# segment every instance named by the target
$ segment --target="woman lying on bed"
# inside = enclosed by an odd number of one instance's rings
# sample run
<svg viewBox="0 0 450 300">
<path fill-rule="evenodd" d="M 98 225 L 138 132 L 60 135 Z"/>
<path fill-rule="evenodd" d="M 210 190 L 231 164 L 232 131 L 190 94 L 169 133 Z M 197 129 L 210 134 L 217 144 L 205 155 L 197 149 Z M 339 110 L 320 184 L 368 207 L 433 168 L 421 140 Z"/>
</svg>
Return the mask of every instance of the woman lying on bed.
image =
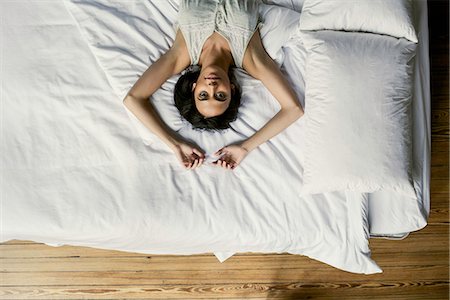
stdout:
<svg viewBox="0 0 450 300">
<path fill-rule="evenodd" d="M 226 146 L 213 153 L 222 156 L 212 164 L 232 170 L 254 149 L 286 128 L 302 116 L 304 112 L 295 94 L 273 60 L 264 49 L 259 32 L 258 0 L 224 0 L 220 4 L 215 0 L 181 0 L 178 18 L 179 25 L 172 47 L 145 71 L 130 90 L 124 100 L 124 104 L 142 123 L 165 142 L 173 151 L 185 168 L 193 169 L 202 165 L 205 155 L 201 149 L 177 136 L 161 119 L 147 99 L 170 77 L 190 67 L 179 79 L 175 87 L 175 104 L 183 117 L 191 123 L 195 129 L 218 130 L 229 128 L 229 124 L 236 119 L 240 100 L 240 89 L 233 75 L 232 67 L 242 68 L 251 76 L 261 81 L 280 104 L 281 110 L 257 132 L 243 142 Z M 199 70 L 191 71 L 197 65 Z"/>
</svg>

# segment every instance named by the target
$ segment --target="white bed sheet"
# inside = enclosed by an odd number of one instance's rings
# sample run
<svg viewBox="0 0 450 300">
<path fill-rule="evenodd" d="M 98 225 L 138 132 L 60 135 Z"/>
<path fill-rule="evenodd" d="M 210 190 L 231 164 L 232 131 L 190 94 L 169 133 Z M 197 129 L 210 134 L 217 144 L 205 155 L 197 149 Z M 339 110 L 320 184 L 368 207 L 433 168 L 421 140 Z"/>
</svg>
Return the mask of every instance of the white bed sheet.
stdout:
<svg viewBox="0 0 450 300">
<path fill-rule="evenodd" d="M 17 238 L 55 245 L 66 244 L 153 254 L 177 254 L 184 255 L 213 252 L 221 262 L 236 252 L 286 252 L 305 255 L 351 272 L 372 273 L 381 271 L 369 257 L 367 222 L 369 216 L 371 233 L 380 234 L 399 234 L 423 228 L 429 209 L 429 169 L 430 139 L 428 42 L 421 43 L 416 66 L 414 117 L 415 183 L 420 191 L 420 203 L 371 193 L 368 203 L 360 199 L 362 195 L 334 193 L 298 198 L 297 191 L 301 185 L 302 139 L 302 119 L 251 153 L 234 172 L 206 165 L 194 171 L 184 170 L 167 147 L 156 140 L 142 141 L 121 102 L 121 97 L 132 82 L 170 45 L 172 35 L 170 24 L 176 15 L 177 1 L 165 1 L 161 3 L 137 1 L 134 14 L 123 15 L 124 2 L 109 1 L 110 7 L 92 6 L 77 16 L 73 1 L 65 9 L 64 2 L 20 0 L 0 3 L 1 29 L 1 101 L 2 105 L 1 182 L 1 242 Z M 179 133 L 196 141 L 209 153 L 254 132 L 276 113 L 276 102 L 260 83 L 240 71 L 239 75 L 243 85 L 243 115 L 232 131 L 203 137 L 182 128 Z M 303 51 L 299 44 L 291 41 L 277 59 L 302 100 L 304 87 L 302 76 Z M 419 6 L 419 40 L 428 41 L 426 1 L 415 1 Z M 175 77 L 167 82 L 155 96 L 156 100 L 170 99 Z M 89 34 L 83 26 L 92 25 L 87 13 L 94 12 L 99 16 Z M 301 2 L 285 1 L 286 6 L 301 10 Z M 117 46 L 111 49 L 100 43 L 109 40 Z M 142 31 L 144 23 L 150 31 Z M 144 51 L 148 56 L 136 56 Z"/>
<path fill-rule="evenodd" d="M 427 0 L 414 0 L 414 21 L 419 43 L 416 52 L 412 109 L 413 123 L 413 178 L 415 188 L 419 201 L 412 200 L 407 197 L 398 197 L 398 195 L 391 195 L 385 191 L 376 192 L 369 195 L 369 215 L 370 231 L 372 236 L 384 236 L 388 235 L 405 236 L 410 232 L 418 230 L 426 226 L 430 208 L 430 181 L 431 159 L 431 106 L 429 42 Z"/>
</svg>

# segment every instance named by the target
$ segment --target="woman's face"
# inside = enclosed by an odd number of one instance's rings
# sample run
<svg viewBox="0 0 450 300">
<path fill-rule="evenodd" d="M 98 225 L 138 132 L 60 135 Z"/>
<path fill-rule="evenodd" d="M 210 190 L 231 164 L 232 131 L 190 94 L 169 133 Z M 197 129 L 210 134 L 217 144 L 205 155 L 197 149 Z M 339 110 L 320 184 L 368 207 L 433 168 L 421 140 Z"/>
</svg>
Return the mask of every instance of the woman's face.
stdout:
<svg viewBox="0 0 450 300">
<path fill-rule="evenodd" d="M 208 118 L 220 115 L 225 112 L 229 105 L 231 100 L 231 90 L 234 89 L 234 85 L 230 83 L 228 75 L 223 69 L 212 66 L 202 69 L 196 83 L 193 83 L 194 98 L 197 109 L 204 117 Z"/>
</svg>

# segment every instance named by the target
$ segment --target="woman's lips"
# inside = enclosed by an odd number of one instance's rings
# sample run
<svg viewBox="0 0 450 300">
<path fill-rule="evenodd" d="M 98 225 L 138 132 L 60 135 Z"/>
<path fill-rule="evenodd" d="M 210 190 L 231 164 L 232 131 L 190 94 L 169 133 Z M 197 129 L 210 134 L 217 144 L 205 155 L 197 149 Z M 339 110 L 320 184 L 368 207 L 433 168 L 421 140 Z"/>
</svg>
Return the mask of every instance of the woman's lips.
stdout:
<svg viewBox="0 0 450 300">
<path fill-rule="evenodd" d="M 218 74 L 213 73 L 209 73 L 211 74 L 207 74 L 209 75 L 204 78 L 206 79 L 219 79 L 221 78 L 216 75 Z"/>
</svg>

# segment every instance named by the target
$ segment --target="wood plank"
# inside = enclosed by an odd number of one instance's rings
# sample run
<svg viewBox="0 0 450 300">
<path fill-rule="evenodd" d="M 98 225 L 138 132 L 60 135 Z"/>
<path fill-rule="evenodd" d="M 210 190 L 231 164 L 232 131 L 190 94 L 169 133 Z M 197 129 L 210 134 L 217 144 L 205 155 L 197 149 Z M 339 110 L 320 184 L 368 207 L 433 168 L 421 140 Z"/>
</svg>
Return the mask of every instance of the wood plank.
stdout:
<svg viewBox="0 0 450 300">
<path fill-rule="evenodd" d="M 443 186 L 444 188 L 440 190 L 431 190 L 430 193 L 431 199 L 435 199 L 437 203 L 438 202 L 442 202 L 445 204 L 449 203 L 449 197 L 448 187 L 446 191 L 445 186 L 445 178 L 443 181 Z M 432 178 L 430 184 L 430 186 L 434 186 L 438 185 L 439 187 L 439 183 L 436 183 L 436 185 L 433 185 L 434 181 L 440 180 L 438 179 Z"/>
<path fill-rule="evenodd" d="M 431 110 L 440 109 L 449 109 L 450 105 L 449 104 L 449 97 L 448 90 L 446 91 L 432 92 Z M 435 89 L 438 89 L 438 87 L 435 87 Z M 447 138 L 448 140 L 448 135 Z"/>
<path fill-rule="evenodd" d="M 450 121 L 449 114 L 449 110 L 436 108 L 438 109 L 433 109 L 431 113 L 431 121 L 434 122 L 438 122 L 447 123 Z"/>
<path fill-rule="evenodd" d="M 60 272 L 35 272 L 31 273 L 15 272 L 2 273 L 2 286 L 8 286 L 23 285 L 25 281 L 28 286 L 47 285 L 88 285 L 94 283 L 100 285 L 126 285 L 133 284 L 137 285 L 152 284 L 214 284 L 239 283 L 246 282 L 250 277 L 254 282 L 265 283 L 300 281 L 305 283 L 332 282 L 343 280 L 348 281 L 375 281 L 379 280 L 404 282 L 420 279 L 426 281 L 438 278 L 448 278 L 449 266 L 429 265 L 431 266 L 391 267 L 385 267 L 382 274 L 364 275 L 350 273 L 330 267 L 318 269 L 279 267 L 275 269 L 264 269 L 264 271 L 256 268 L 244 270 L 236 269 L 214 270 L 160 270 L 148 271 L 144 270 L 124 271 Z"/>
<path fill-rule="evenodd" d="M 169 270 L 209 270 L 213 268 L 217 270 L 225 270 L 229 269 L 240 270 L 246 270 L 254 268 L 261 270 L 286 267 L 293 268 L 314 269 L 329 269 L 327 265 L 300 255 L 285 254 L 263 256 L 255 254 L 246 256 L 234 256 L 222 264 L 213 256 L 175 256 L 171 257 L 161 256 L 117 257 L 103 258 L 94 257 L 48 258 L 16 258 L 2 259 L 1 271 L 5 273 L 14 272 L 28 273 L 39 272 L 69 272 L 75 270 L 79 272 L 105 271 L 144 270 L 148 271 Z M 415 252 L 399 251 L 394 256 L 390 255 L 393 251 L 387 252 L 376 250 L 373 257 L 379 265 L 384 267 L 399 266 L 428 266 L 433 264 L 438 265 L 447 265 L 449 252 L 444 249 L 424 252 L 424 247 L 420 247 Z"/>
<path fill-rule="evenodd" d="M 449 5 L 448 1 L 428 1 L 430 37 L 431 88 L 432 98 L 431 104 L 432 114 L 432 158 L 438 152 L 444 153 L 447 160 L 442 162 L 443 167 L 438 170 L 433 166 L 431 171 L 432 175 L 431 180 L 431 208 L 429 222 L 443 221 L 448 222 L 448 176 L 445 176 L 445 165 L 447 165 L 447 175 L 448 173 L 448 164 L 449 132 L 448 125 L 449 95 L 449 77 L 448 73 L 449 61 L 448 57 L 449 43 L 448 23 L 449 13 Z M 411 294 L 409 298 L 417 298 L 430 299 L 434 294 L 423 295 Z M 440 293 L 437 299 L 449 299 L 448 288 Z M 439 237 L 448 241 L 448 235 Z"/>
<path fill-rule="evenodd" d="M 448 153 L 444 152 L 439 152 L 437 153 L 433 153 L 433 155 L 431 155 L 431 178 L 438 178 L 443 180 L 446 179 L 448 183 L 449 177 L 449 164 Z"/>
<path fill-rule="evenodd" d="M 448 205 L 447 207 L 439 208 L 431 208 L 430 211 L 430 215 L 428 221 L 428 223 L 449 223 L 449 216 L 450 218 L 449 212 Z"/>
<path fill-rule="evenodd" d="M 439 152 L 443 152 L 448 154 L 449 152 L 449 139 L 443 141 L 433 140 L 432 139 L 431 146 L 431 155 L 434 155 L 434 153 Z"/>
<path fill-rule="evenodd" d="M 449 181 L 445 179 L 431 178 L 430 186 L 430 190 L 432 193 L 447 194 L 448 196 L 449 192 Z"/>
<path fill-rule="evenodd" d="M 9 287 L 0 292 L 0 299 L 87 299 L 131 299 L 227 299 L 363 299 L 435 299 L 444 300 L 448 287 L 448 281 L 424 281 L 419 280 L 407 282 L 387 281 L 375 282 L 371 281 L 354 283 L 342 282 L 324 282 L 315 284 L 299 282 L 274 283 L 268 284 L 253 282 L 233 284 L 208 284 L 174 285 L 169 284 L 159 285 L 110 285 L 106 286 L 96 285 L 69 286 Z M 392 291 L 396 289 L 395 296 Z"/>
<path fill-rule="evenodd" d="M 429 196 L 431 196 L 431 209 L 444 209 L 449 207 L 449 194 L 447 193 L 433 193 Z"/>
<path fill-rule="evenodd" d="M 449 132 L 449 126 L 446 124 L 433 124 L 432 128 L 431 132 L 432 130 L 433 139 L 442 140 L 448 140 Z"/>
<path fill-rule="evenodd" d="M 37 243 L 33 241 L 23 240 L 11 240 L 6 242 L 0 243 L 0 246 L 4 244 L 15 244 L 17 245 L 22 244 L 20 245 L 27 244 L 35 244 Z"/>
<path fill-rule="evenodd" d="M 433 71 L 430 75 L 431 83 L 430 81 L 431 86 L 431 90 L 432 96 L 439 95 L 449 95 L 448 90 L 449 92 L 449 87 L 444 84 L 449 79 L 448 68 L 448 59 L 436 58 L 432 58 L 432 62 L 436 64 L 434 65 Z M 433 105 L 439 102 L 432 97 L 431 106 L 433 110 Z M 443 53 L 448 52 L 448 47 L 444 49 L 440 49 Z"/>
<path fill-rule="evenodd" d="M 431 205 L 430 216 L 431 214 L 431 210 L 435 209 L 438 210 L 443 210 L 447 209 L 448 211 L 448 200 L 444 198 L 449 196 L 444 194 L 439 194 L 440 199 L 443 201 L 439 200 L 439 198 L 435 197 L 437 194 L 433 194 L 432 196 Z M 433 200 L 434 199 L 436 200 Z"/>
</svg>

